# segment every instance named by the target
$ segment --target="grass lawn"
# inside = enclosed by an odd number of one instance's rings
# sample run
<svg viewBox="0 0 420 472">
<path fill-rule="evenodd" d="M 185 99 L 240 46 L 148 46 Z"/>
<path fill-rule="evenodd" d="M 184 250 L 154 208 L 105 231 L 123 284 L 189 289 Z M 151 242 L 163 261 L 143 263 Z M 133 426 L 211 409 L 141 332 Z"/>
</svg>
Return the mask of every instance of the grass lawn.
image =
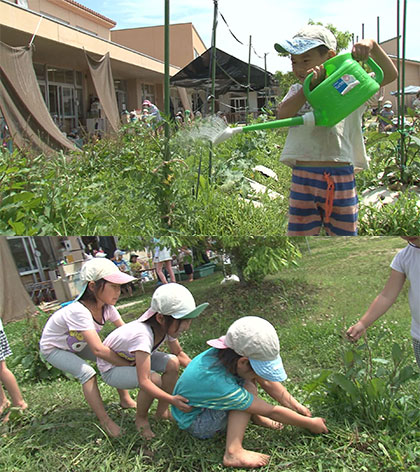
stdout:
<svg viewBox="0 0 420 472">
<path fill-rule="evenodd" d="M 264 471 L 338 471 L 371 472 L 420 471 L 419 378 L 404 383 L 391 402 L 384 401 L 389 395 L 389 386 L 384 375 L 384 395 L 374 395 L 363 411 L 346 391 L 325 393 L 321 388 L 310 393 L 306 386 L 327 369 L 334 373 L 345 372 L 345 360 L 351 346 L 343 338 L 343 333 L 364 311 L 383 286 L 390 272 L 389 265 L 395 253 L 406 245 L 401 238 L 379 237 L 359 238 L 312 238 L 300 241 L 302 256 L 298 266 L 270 276 L 258 287 L 241 287 L 237 285 L 219 285 L 223 275 L 219 272 L 188 285 L 198 303 L 208 301 L 211 305 L 180 339 L 184 349 L 192 357 L 206 348 L 205 340 L 222 335 L 235 319 L 250 314 L 267 318 L 277 329 L 281 344 L 281 353 L 289 378 L 284 384 L 296 398 L 310 407 L 314 415 L 325 417 L 330 433 L 317 437 L 304 430 L 288 426 L 281 431 L 272 431 L 250 424 L 245 435 L 244 448 L 271 454 L 271 461 Z M 151 422 L 157 437 L 148 444 L 138 435 L 134 426 L 134 412 L 119 408 L 117 392 L 99 380 L 99 387 L 111 416 L 126 430 L 122 438 L 110 439 L 101 430 L 83 398 L 81 387 L 76 381 L 64 378 L 40 382 L 25 380 L 25 370 L 22 365 L 13 366 L 13 355 L 7 363 L 12 366 L 29 406 L 28 412 L 0 427 L 0 471 L 74 471 L 209 472 L 227 470 L 221 464 L 224 447 L 224 436 L 205 441 L 195 439 L 168 422 Z M 362 377 L 367 378 L 370 364 L 384 369 L 392 365 L 392 345 L 397 342 L 405 354 L 403 365 L 416 367 L 410 336 L 410 315 L 406 285 L 395 306 L 368 331 L 368 345 L 360 341 L 357 351 L 363 362 Z M 138 303 L 119 309 L 126 322 L 136 318 L 147 308 L 154 286 L 146 286 L 146 293 L 120 300 L 119 306 L 134 301 Z M 6 325 L 5 329 L 15 356 L 22 352 L 24 340 L 29 328 L 26 320 Z M 42 313 L 38 319 L 41 326 L 45 321 L 46 315 Z"/>
</svg>

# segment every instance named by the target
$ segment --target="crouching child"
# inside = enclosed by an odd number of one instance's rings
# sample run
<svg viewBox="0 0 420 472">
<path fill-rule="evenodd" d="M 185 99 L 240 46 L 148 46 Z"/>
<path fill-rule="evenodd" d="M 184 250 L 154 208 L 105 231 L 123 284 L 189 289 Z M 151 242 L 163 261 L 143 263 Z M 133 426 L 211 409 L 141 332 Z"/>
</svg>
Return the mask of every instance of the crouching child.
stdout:
<svg viewBox="0 0 420 472">
<path fill-rule="evenodd" d="M 266 465 L 270 459 L 268 455 L 243 449 L 242 443 L 247 425 L 250 420 L 259 425 L 279 430 L 284 423 L 305 428 L 314 433 L 328 433 L 323 418 L 312 418 L 309 410 L 294 399 L 281 384 L 287 378 L 279 352 L 279 340 L 274 327 L 266 320 L 252 315 L 238 319 L 230 326 L 225 336 L 206 342 L 212 347 L 193 359 L 178 380 L 173 393 L 188 398 L 191 411 L 182 411 L 176 407 L 172 406 L 172 414 L 180 428 L 187 431 L 195 437 L 205 439 L 226 431 L 226 443 L 223 461 L 223 466 L 255 468 Z M 279 405 L 272 405 L 258 397 L 258 383 Z"/>
</svg>

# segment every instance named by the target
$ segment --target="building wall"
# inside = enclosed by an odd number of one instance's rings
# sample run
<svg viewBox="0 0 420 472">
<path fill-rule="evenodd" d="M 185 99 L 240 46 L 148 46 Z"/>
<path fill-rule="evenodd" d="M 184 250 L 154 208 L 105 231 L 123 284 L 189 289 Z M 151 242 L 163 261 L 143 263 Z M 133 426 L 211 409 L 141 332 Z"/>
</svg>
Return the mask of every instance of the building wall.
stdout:
<svg viewBox="0 0 420 472">
<path fill-rule="evenodd" d="M 154 27 L 136 28 L 111 31 L 111 37 L 112 41 L 151 56 L 162 61 L 164 60 L 164 26 L 156 26 Z M 191 23 L 170 25 L 170 43 L 172 46 L 170 49 L 170 64 L 182 68 L 191 62 L 195 58 L 194 49 L 199 56 L 207 49 Z"/>
<path fill-rule="evenodd" d="M 405 74 L 404 87 L 411 85 L 420 85 L 420 62 L 410 60 L 406 58 L 405 65 Z M 390 57 L 397 68 L 397 38 L 392 38 L 392 39 L 382 42 L 381 46 L 388 55 L 396 57 Z M 396 80 L 384 87 L 383 86 L 384 100 L 390 100 L 393 104 L 394 111 L 397 109 L 397 97 L 390 95 L 390 92 L 398 90 L 398 81 Z M 410 107 L 416 95 L 405 95 L 405 104 Z M 400 55 L 402 53 L 400 49 Z"/>
</svg>

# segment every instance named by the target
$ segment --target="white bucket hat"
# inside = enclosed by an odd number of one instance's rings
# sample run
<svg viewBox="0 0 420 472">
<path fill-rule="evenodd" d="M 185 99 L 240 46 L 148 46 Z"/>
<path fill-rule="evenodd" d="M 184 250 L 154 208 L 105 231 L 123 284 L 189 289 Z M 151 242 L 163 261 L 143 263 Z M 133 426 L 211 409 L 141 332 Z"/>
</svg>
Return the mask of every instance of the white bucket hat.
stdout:
<svg viewBox="0 0 420 472">
<path fill-rule="evenodd" d="M 277 52 L 283 53 L 287 52 L 293 55 L 300 55 L 316 47 L 323 45 L 331 50 L 336 51 L 337 47 L 337 42 L 333 33 L 328 29 L 320 25 L 307 25 L 298 31 L 291 40 L 285 40 L 275 43 L 274 47 Z"/>
<path fill-rule="evenodd" d="M 207 303 L 203 303 L 197 306 L 191 293 L 185 286 L 175 283 L 170 283 L 159 286 L 153 294 L 150 308 L 138 319 L 141 321 L 145 321 L 157 313 L 167 316 L 171 316 L 176 319 L 190 319 L 198 317 L 201 313 L 209 304 Z"/>
<path fill-rule="evenodd" d="M 248 358 L 252 367 L 256 374 L 265 379 L 271 381 L 284 381 L 287 377 L 279 351 L 280 347 L 278 337 L 274 327 L 266 320 L 262 318 L 254 316 L 246 316 L 235 321 L 229 328 L 225 336 L 207 341 L 207 344 L 218 349 L 223 349 L 230 348 L 238 354 Z"/>
<path fill-rule="evenodd" d="M 80 271 L 80 280 L 83 284 L 82 288 L 79 294 L 71 303 L 78 301 L 84 293 L 90 281 L 96 281 L 103 279 L 108 282 L 122 285 L 123 284 L 136 280 L 136 278 L 120 271 L 118 267 L 109 259 L 102 257 L 95 257 L 85 262 Z"/>
<path fill-rule="evenodd" d="M 104 279 L 109 282 L 117 284 L 124 284 L 135 280 L 136 278 L 120 271 L 118 267 L 111 260 L 104 258 L 94 258 L 86 262 L 82 267 L 80 274 L 80 280 L 85 284 L 91 281 L 97 281 L 101 279 Z"/>
</svg>

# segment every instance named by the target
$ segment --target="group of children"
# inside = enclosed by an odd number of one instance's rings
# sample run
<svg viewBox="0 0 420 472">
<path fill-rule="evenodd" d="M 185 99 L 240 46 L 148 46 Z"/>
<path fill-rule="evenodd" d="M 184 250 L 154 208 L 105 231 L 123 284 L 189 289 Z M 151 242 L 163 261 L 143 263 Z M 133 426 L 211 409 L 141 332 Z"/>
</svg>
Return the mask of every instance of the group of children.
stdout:
<svg viewBox="0 0 420 472">
<path fill-rule="evenodd" d="M 303 427 L 314 433 L 328 433 L 324 419 L 311 416 L 311 412 L 291 395 L 282 384 L 287 377 L 280 354 L 279 340 L 275 328 L 265 319 L 254 316 L 245 316 L 233 322 L 224 336 L 206 341 L 210 348 L 192 359 L 183 351 L 178 338 L 207 307 L 208 302 L 197 306 L 191 292 L 182 284 L 172 283 L 159 286 L 153 294 L 150 306 L 138 319 L 125 324 L 115 306 L 120 294 L 121 285 L 134 279 L 121 271 L 109 259 L 95 258 L 86 262 L 80 274 L 84 285 L 76 300 L 55 312 L 46 322 L 40 341 L 40 349 L 47 362 L 66 373 L 70 373 L 80 381 L 85 398 L 104 429 L 111 436 L 120 436 L 120 427 L 108 416 L 98 388 L 95 369 L 89 362 L 95 362 L 104 382 L 118 390 L 121 408 L 136 408 L 135 426 L 146 440 L 155 437 L 149 422 L 149 411 L 154 399 L 159 400 L 154 414 L 157 419 L 174 419 L 180 428 L 201 439 L 209 438 L 218 433 L 226 433 L 226 439 L 223 465 L 233 467 L 259 467 L 268 463 L 269 455 L 244 449 L 242 444 L 247 424 L 251 421 L 258 425 L 279 430 L 285 424 Z M 409 244 L 396 255 L 391 264 L 391 275 L 384 288 L 358 322 L 347 330 L 348 340 L 357 341 L 374 321 L 387 311 L 397 298 L 407 277 L 410 281 L 409 300 L 412 317 L 412 334 L 415 356 L 420 368 L 420 237 L 403 237 Z M 10 395 L 13 405 L 23 409 L 27 407 L 21 395 L 15 378 L 6 366 L 5 359 L 11 353 L 3 329 L 0 325 L 0 380 Z M 108 320 L 115 325 L 115 329 L 102 341 L 98 334 Z M 6 412 L 10 404 L 0 388 L 0 413 Z M 262 388 L 274 401 L 272 405 L 258 396 L 258 387 Z M 130 389 L 138 389 L 136 402 L 129 395 Z M 163 343 L 167 344 L 169 352 L 158 350 Z M 179 376 L 181 366 L 184 372 Z"/>
</svg>

